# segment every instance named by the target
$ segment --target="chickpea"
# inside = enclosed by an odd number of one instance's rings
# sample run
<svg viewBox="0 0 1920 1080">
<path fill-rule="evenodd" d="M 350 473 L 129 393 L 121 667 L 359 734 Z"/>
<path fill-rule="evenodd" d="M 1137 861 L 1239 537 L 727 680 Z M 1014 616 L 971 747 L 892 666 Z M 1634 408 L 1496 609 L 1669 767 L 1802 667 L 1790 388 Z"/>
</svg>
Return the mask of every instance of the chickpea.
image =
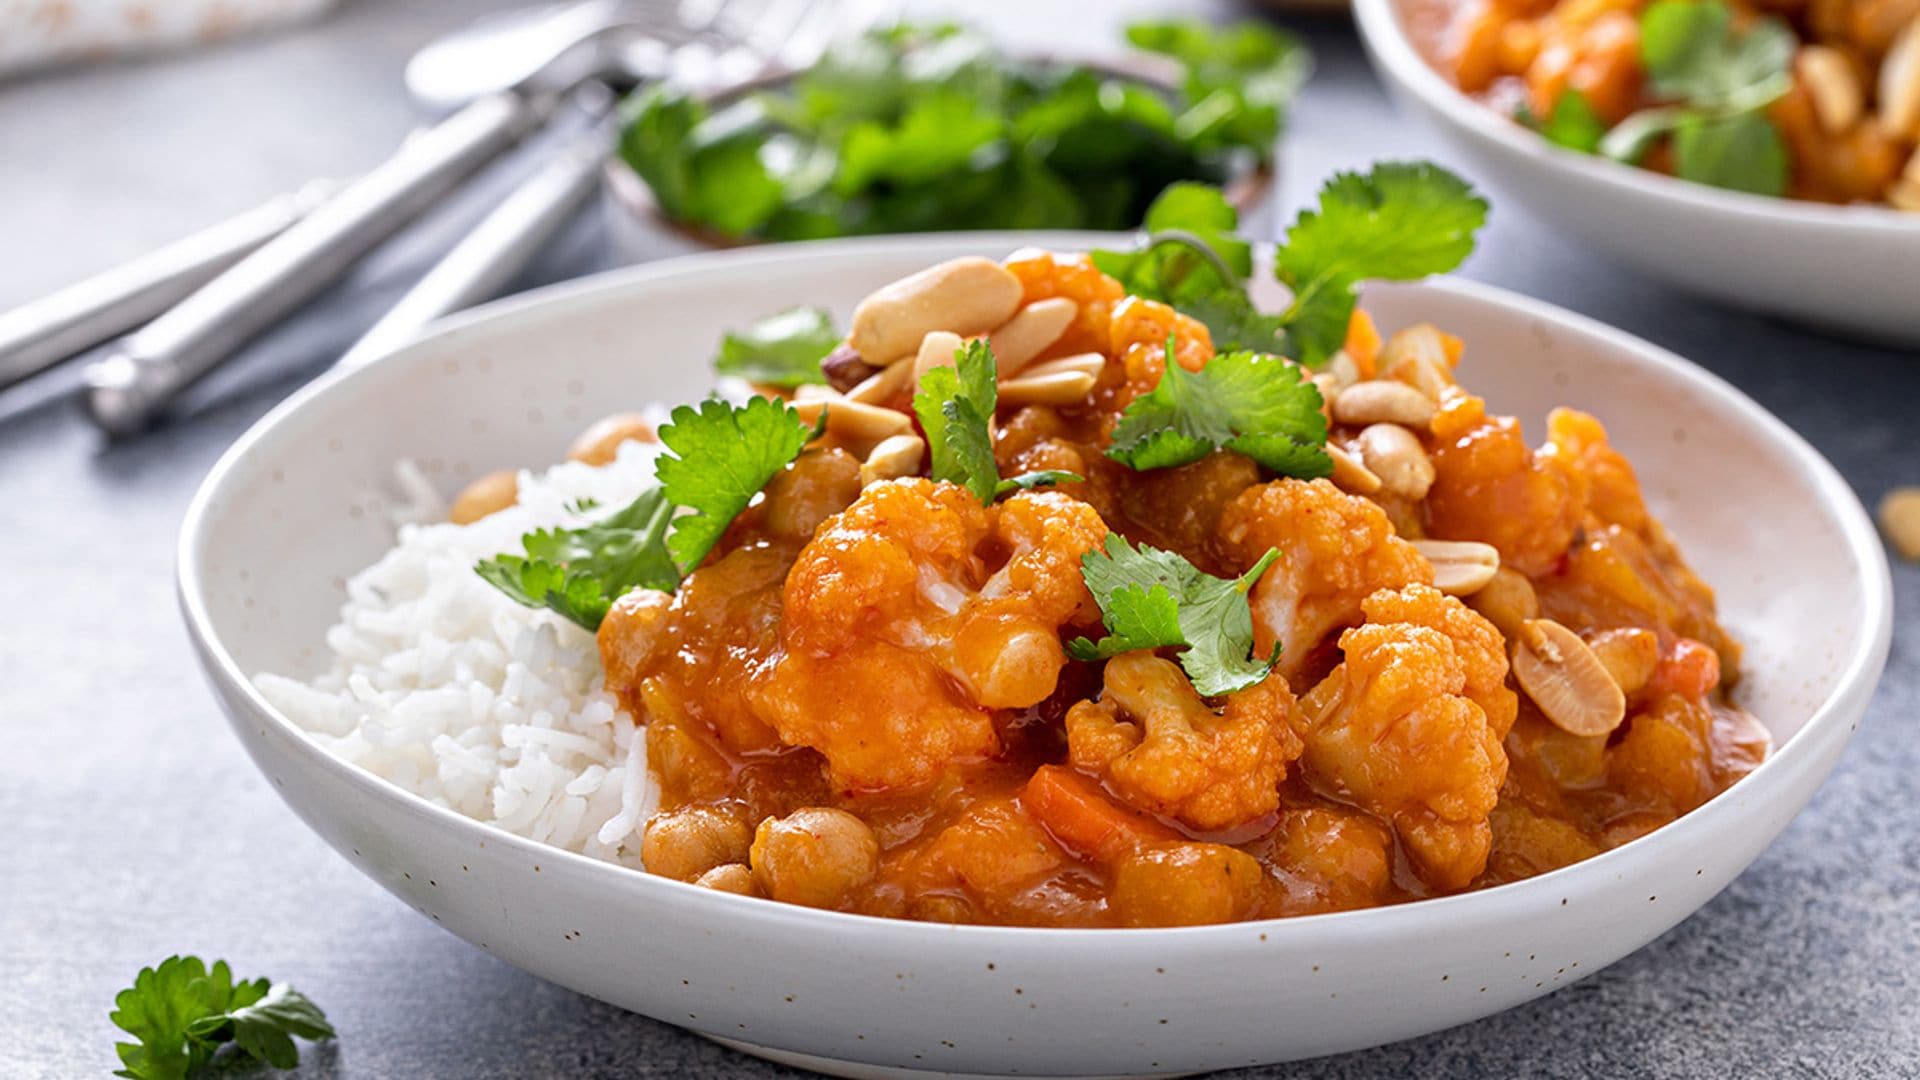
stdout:
<svg viewBox="0 0 1920 1080">
<path fill-rule="evenodd" d="M 695 884 L 706 888 L 745 896 L 765 897 L 749 867 L 742 863 L 729 863 L 712 868 L 695 880 Z"/>
<path fill-rule="evenodd" d="M 461 525 L 469 524 L 513 505 L 517 502 L 517 473 L 512 470 L 501 470 L 483 475 L 465 487 L 453 502 L 449 512 L 449 522 Z"/>
<path fill-rule="evenodd" d="M 1111 901 L 1123 924 L 1134 926 L 1170 926 L 1221 923 L 1247 918 L 1258 901 L 1263 874 L 1258 860 L 1240 850 L 1219 844 L 1193 842 L 1176 844 L 1136 852 L 1115 865 Z"/>
<path fill-rule="evenodd" d="M 738 815 L 724 808 L 697 806 L 658 814 L 646 825 L 642 845 L 642 863 L 649 872 L 683 881 L 694 881 L 716 867 L 746 861 L 751 837 L 747 825 Z"/>
<path fill-rule="evenodd" d="M 803 541 L 810 540 L 822 522 L 851 505 L 861 492 L 860 460 L 843 450 L 831 448 L 803 452 L 791 467 L 776 475 L 766 487 L 764 522 L 769 533 L 783 538 Z"/>
<path fill-rule="evenodd" d="M 1518 640 L 1523 623 L 1539 615 L 1538 599 L 1531 582 L 1518 571 L 1502 566 L 1484 587 L 1465 599 L 1468 606 L 1494 624 L 1508 642 Z"/>
<path fill-rule="evenodd" d="M 633 413 L 617 413 L 597 421 L 582 432 L 569 447 L 568 459 L 596 466 L 606 465 L 615 460 L 620 445 L 628 441 L 651 443 L 657 441 L 652 425 L 641 415 Z"/>
<path fill-rule="evenodd" d="M 833 907 L 844 901 L 853 890 L 869 882 L 877 871 L 879 851 L 877 838 L 868 826 L 852 814 L 832 808 L 812 807 L 799 810 L 783 818 L 767 818 L 759 824 L 751 846 L 751 867 L 760 885 L 772 899 L 818 907 Z"/>
</svg>

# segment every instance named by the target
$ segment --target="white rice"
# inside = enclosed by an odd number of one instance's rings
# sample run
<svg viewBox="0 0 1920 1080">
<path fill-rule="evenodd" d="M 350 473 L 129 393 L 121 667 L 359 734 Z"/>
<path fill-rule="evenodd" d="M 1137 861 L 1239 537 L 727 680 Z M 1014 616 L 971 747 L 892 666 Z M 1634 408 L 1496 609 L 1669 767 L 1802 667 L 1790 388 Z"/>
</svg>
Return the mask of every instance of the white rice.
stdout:
<svg viewBox="0 0 1920 1080">
<path fill-rule="evenodd" d="M 637 830 L 657 800 L 647 773 L 643 732 L 604 688 L 594 635 L 557 616 L 517 605 L 473 573 L 474 562 L 496 553 L 520 551 L 520 536 L 534 528 L 578 523 L 577 500 L 592 499 L 604 509 L 626 504 L 652 479 L 657 447 L 628 442 L 614 463 L 599 468 L 573 463 L 519 476 L 519 504 L 469 525 L 403 524 L 395 547 L 376 564 L 350 579 L 339 622 L 325 635 L 332 657 L 330 669 L 309 682 L 269 673 L 255 677 L 264 695 L 333 754 L 439 804 L 531 839 L 627 865 L 640 866 Z M 438 497 L 417 471 L 404 462 L 397 473 L 407 512 L 426 522 L 442 516 Z"/>
</svg>

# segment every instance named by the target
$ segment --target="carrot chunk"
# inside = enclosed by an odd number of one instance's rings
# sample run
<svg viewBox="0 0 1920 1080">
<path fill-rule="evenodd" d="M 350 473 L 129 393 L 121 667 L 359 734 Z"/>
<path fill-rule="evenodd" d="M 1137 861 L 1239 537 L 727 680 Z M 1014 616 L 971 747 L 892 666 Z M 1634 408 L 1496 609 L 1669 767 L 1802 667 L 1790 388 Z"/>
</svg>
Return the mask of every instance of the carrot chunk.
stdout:
<svg viewBox="0 0 1920 1080">
<path fill-rule="evenodd" d="M 1165 825 L 1123 808 L 1107 797 L 1094 782 L 1067 768 L 1047 764 L 1037 769 L 1022 793 L 1021 803 L 1063 846 L 1102 861 L 1113 860 L 1149 844 L 1180 839 L 1178 832 Z"/>
</svg>

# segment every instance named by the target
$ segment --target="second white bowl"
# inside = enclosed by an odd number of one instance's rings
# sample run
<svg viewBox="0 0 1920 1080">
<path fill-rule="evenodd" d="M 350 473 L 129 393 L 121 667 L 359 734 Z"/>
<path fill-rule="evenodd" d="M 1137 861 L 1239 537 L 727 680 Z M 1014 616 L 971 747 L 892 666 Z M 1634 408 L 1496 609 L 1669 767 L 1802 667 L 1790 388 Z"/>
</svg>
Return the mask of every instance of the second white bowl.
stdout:
<svg viewBox="0 0 1920 1080">
<path fill-rule="evenodd" d="M 1920 216 L 1877 206 L 1836 206 L 1733 192 L 1681 180 L 1558 147 L 1463 93 L 1439 74 L 1412 44 L 1402 23 L 1401 0 L 1354 0 L 1355 19 L 1375 67 L 1401 106 L 1428 121 L 1472 165 L 1475 175 L 1546 223 L 1565 230 L 1601 252 L 1675 285 L 1736 306 L 1778 315 L 1843 334 L 1908 345 L 1920 345 Z"/>
</svg>

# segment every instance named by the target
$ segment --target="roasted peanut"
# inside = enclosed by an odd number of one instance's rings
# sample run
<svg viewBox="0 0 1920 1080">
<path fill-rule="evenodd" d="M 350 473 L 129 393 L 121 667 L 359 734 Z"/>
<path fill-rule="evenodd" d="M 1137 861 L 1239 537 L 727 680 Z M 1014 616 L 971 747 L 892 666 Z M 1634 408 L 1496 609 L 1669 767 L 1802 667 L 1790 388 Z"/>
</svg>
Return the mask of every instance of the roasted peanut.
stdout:
<svg viewBox="0 0 1920 1080">
<path fill-rule="evenodd" d="M 1333 462 L 1332 481 L 1344 490 L 1358 495 L 1369 495 L 1379 491 L 1383 485 L 1381 479 L 1366 467 L 1359 458 L 1334 443 L 1328 442 L 1326 449 Z"/>
<path fill-rule="evenodd" d="M 1003 378 L 1017 373 L 1049 346 L 1059 339 L 1078 314 L 1078 304 L 1064 297 L 1052 297 L 1034 301 L 1022 308 L 1010 319 L 988 335 L 988 342 L 994 354 L 998 375 Z"/>
<path fill-rule="evenodd" d="M 1092 388 L 1096 378 L 1093 374 L 1081 371 L 1063 370 L 1051 373 L 1023 375 L 999 385 L 998 402 L 1003 405 L 1037 404 L 1070 405 L 1084 402 Z"/>
<path fill-rule="evenodd" d="M 940 366 L 954 366 L 956 362 L 956 353 L 965 346 L 965 341 L 959 334 L 944 330 L 936 330 L 928 333 L 922 338 L 912 364 L 913 384 L 916 388 L 929 370 Z"/>
<path fill-rule="evenodd" d="M 1105 365 L 1105 357 L 1098 353 L 1090 352 L 1048 360 L 1028 367 L 1017 377 L 1022 379 L 1065 372 L 1074 372 L 1097 377 Z"/>
<path fill-rule="evenodd" d="M 1605 735 L 1618 727 L 1625 717 L 1625 695 L 1593 650 L 1570 629 L 1550 619 L 1532 619 L 1523 624 L 1512 659 L 1512 671 L 1517 681 L 1550 722 L 1570 734 L 1581 736 Z"/>
<path fill-rule="evenodd" d="M 1450 595 L 1465 596 L 1478 592 L 1491 582 L 1500 569 L 1499 552 L 1490 545 L 1481 542 L 1421 539 L 1412 541 L 1413 546 L 1429 561 L 1434 571 L 1434 587 Z"/>
<path fill-rule="evenodd" d="M 875 374 L 881 368 L 867 362 L 849 345 L 842 343 L 829 353 L 822 361 L 822 373 L 828 385 L 836 391 L 847 392 Z"/>
<path fill-rule="evenodd" d="M 648 443 L 657 441 L 653 427 L 642 415 L 635 413 L 618 413 L 606 417 L 596 422 L 583 431 L 570 446 L 568 456 L 570 460 L 597 466 L 609 464 L 617 457 L 619 446 L 628 441 Z"/>
<path fill-rule="evenodd" d="M 792 406 L 802 419 L 810 423 L 816 422 L 823 411 L 827 414 L 827 431 L 852 445 L 870 446 L 889 436 L 906 433 L 911 430 L 911 422 L 905 414 L 889 409 L 840 398 L 796 400 Z"/>
<path fill-rule="evenodd" d="M 1354 359 L 1344 349 L 1333 353 L 1323 371 L 1333 377 L 1337 388 L 1343 389 L 1360 381 L 1361 373 Z"/>
<path fill-rule="evenodd" d="M 884 438 L 868 455 L 860 470 L 861 487 L 880 481 L 913 475 L 918 472 L 926 450 L 926 443 L 919 437 L 908 433 Z"/>
<path fill-rule="evenodd" d="M 1879 503 L 1879 520 L 1887 538 L 1896 553 L 1904 560 L 1920 562 L 1920 487 L 1909 486 L 1892 489 Z"/>
<path fill-rule="evenodd" d="M 1890 133 L 1903 138 L 1920 137 L 1920 16 L 1903 29 L 1892 43 L 1881 63 L 1878 80 L 1878 106 L 1881 125 Z"/>
<path fill-rule="evenodd" d="M 1642 628 L 1621 628 L 1599 632 L 1587 643 L 1623 693 L 1630 695 L 1641 689 L 1651 680 L 1660 660 L 1659 638 L 1656 632 Z"/>
<path fill-rule="evenodd" d="M 1437 412 L 1434 400 L 1413 386 L 1393 380 L 1370 380 L 1357 383 L 1342 390 L 1333 408 L 1333 420 L 1343 423 L 1363 426 L 1378 423 L 1389 423 L 1411 428 L 1426 428 Z"/>
<path fill-rule="evenodd" d="M 1435 480 L 1435 469 L 1418 438 L 1405 428 L 1395 424 L 1377 423 L 1364 429 L 1357 438 L 1356 443 L 1361 459 L 1369 471 L 1379 478 L 1383 491 L 1417 501 L 1424 498 Z"/>
<path fill-rule="evenodd" d="M 1391 336 L 1382 348 L 1380 366 L 1382 377 L 1393 378 L 1412 386 L 1436 402 L 1452 381 L 1448 373 L 1451 367 L 1440 331 L 1431 325 L 1423 323 L 1400 331 Z"/>
<path fill-rule="evenodd" d="M 884 405 L 895 398 L 907 386 L 914 373 L 915 365 L 902 361 L 879 370 L 844 393 L 846 400 L 873 405 Z"/>
<path fill-rule="evenodd" d="M 1806 91 L 1822 128 L 1830 134 L 1844 134 L 1859 120 L 1863 110 L 1863 89 L 1851 62 L 1839 50 L 1823 45 L 1806 45 L 1799 50 L 1795 58 L 1795 73 Z"/>
<path fill-rule="evenodd" d="M 1019 306 L 1023 291 L 1020 280 L 1003 266 L 983 257 L 964 257 L 942 263 L 895 282 L 868 296 L 855 310 L 848 344 L 869 363 L 882 364 L 913 354 L 929 331 L 946 330 L 964 336 L 983 334 L 1007 322 Z"/>
<path fill-rule="evenodd" d="M 465 487 L 454 500 L 449 511 L 449 522 L 462 525 L 469 524 L 515 504 L 517 500 L 517 473 L 512 470 L 501 470 L 483 475 Z"/>
</svg>

